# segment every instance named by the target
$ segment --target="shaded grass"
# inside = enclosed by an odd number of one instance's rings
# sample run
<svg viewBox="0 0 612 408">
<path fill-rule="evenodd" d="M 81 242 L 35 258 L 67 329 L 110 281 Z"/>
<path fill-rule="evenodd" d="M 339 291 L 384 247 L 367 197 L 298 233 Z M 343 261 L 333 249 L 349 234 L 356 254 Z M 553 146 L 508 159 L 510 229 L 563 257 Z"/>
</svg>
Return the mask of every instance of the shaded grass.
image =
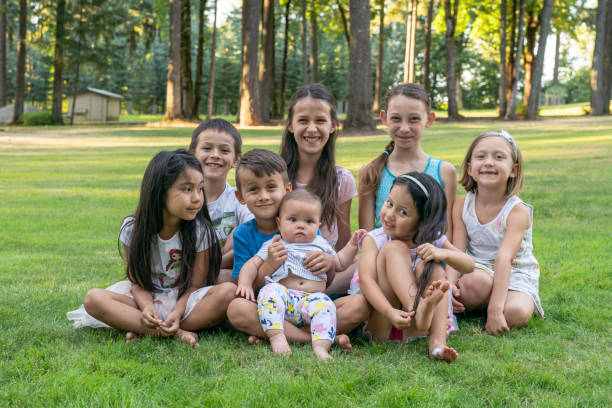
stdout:
<svg viewBox="0 0 612 408">
<path fill-rule="evenodd" d="M 123 277 L 123 266 L 117 251 L 117 232 L 123 217 L 135 210 L 142 173 L 151 157 L 160 150 L 187 146 L 192 129 L 113 128 L 23 129 L 0 134 L 0 264 L 0 406 L 162 406 L 166 405 L 281 406 L 298 403 L 307 406 L 484 406 L 611 406 L 611 283 L 612 195 L 608 187 L 612 174 L 612 118 L 550 119 L 531 123 L 474 122 L 438 124 L 428 129 L 422 143 L 426 152 L 459 166 L 470 141 L 483 130 L 505 128 L 514 134 L 526 160 L 523 199 L 535 206 L 534 248 L 542 269 L 540 288 L 546 319 L 533 318 L 527 327 L 497 339 L 484 334 L 484 318 L 475 316 L 460 319 L 461 330 L 448 340 L 460 353 L 460 359 L 452 365 L 430 362 L 426 356 L 426 340 L 405 344 L 368 344 L 357 338 L 352 354 L 336 350 L 334 362 L 320 365 L 313 357 L 309 346 L 294 346 L 292 358 L 273 357 L 266 346 L 248 346 L 244 335 L 226 329 L 202 333 L 199 349 L 189 350 L 176 340 L 143 339 L 133 345 L 125 345 L 123 334 L 113 330 L 72 330 L 64 312 L 77 308 L 89 288 L 107 286 Z M 387 136 L 339 138 L 337 160 L 356 175 L 361 165 L 373 158 L 387 144 Z M 278 151 L 281 128 L 243 130 L 244 152 L 255 146 Z M 357 227 L 357 202 L 352 204 L 352 226 Z"/>
</svg>

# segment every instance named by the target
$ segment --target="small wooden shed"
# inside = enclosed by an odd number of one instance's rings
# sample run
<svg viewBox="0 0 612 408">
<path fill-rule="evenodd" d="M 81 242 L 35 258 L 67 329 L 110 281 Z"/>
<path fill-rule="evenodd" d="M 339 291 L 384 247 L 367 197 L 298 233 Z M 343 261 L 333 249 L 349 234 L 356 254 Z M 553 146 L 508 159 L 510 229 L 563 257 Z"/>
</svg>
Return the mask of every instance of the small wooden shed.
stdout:
<svg viewBox="0 0 612 408">
<path fill-rule="evenodd" d="M 76 92 L 75 116 L 80 116 L 89 121 L 118 121 L 121 110 L 121 102 L 123 96 L 107 91 L 89 87 Z M 74 95 L 68 96 L 68 114 L 72 113 L 72 104 L 74 100 Z"/>
</svg>

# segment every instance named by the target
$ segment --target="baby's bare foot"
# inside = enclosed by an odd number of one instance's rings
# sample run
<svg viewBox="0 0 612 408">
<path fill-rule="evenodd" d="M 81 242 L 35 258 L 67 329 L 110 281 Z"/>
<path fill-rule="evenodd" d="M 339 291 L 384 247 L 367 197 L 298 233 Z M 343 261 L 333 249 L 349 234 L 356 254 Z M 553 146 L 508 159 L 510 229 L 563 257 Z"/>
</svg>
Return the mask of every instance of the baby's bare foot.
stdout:
<svg viewBox="0 0 612 408">
<path fill-rule="evenodd" d="M 129 344 L 137 340 L 138 339 L 138 335 L 136 333 L 128 331 L 125 338 L 126 339 L 126 343 Z"/>
<path fill-rule="evenodd" d="M 432 352 L 430 356 L 432 359 L 436 359 L 445 361 L 450 363 L 458 358 L 458 352 L 451 347 L 445 346 L 443 347 L 436 347 Z"/>
<path fill-rule="evenodd" d="M 271 346 L 274 353 L 284 355 L 291 355 L 291 350 L 288 343 L 283 331 L 279 330 L 269 330 L 266 334 L 268 335 Z M 267 334 L 272 331 L 276 333 Z"/>
<path fill-rule="evenodd" d="M 315 354 L 320 360 L 325 361 L 332 359 L 332 356 L 328 353 L 332 343 L 328 340 L 318 340 L 314 341 L 312 346 Z"/>
<path fill-rule="evenodd" d="M 352 350 L 352 346 L 350 342 L 350 338 L 346 335 L 344 334 L 340 334 L 335 337 L 335 343 L 339 345 L 342 349 L 347 350 Z"/>
<path fill-rule="evenodd" d="M 191 347 L 197 347 L 198 345 L 197 340 L 198 342 L 198 336 L 196 333 L 188 331 L 181 329 L 179 329 L 176 334 L 182 342 L 186 344 Z"/>
</svg>

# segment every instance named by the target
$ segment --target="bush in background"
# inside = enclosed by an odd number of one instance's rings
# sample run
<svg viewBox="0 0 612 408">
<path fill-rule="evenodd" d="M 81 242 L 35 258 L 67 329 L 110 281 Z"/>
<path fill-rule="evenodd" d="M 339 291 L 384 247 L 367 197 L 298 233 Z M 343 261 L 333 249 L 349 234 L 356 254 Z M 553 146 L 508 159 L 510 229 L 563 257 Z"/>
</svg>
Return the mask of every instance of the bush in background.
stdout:
<svg viewBox="0 0 612 408">
<path fill-rule="evenodd" d="M 21 116 L 21 122 L 26 126 L 37 126 L 58 125 L 63 124 L 59 121 L 58 121 L 53 117 L 52 112 L 48 111 L 41 111 L 37 112 L 33 112 L 27 113 Z"/>
</svg>

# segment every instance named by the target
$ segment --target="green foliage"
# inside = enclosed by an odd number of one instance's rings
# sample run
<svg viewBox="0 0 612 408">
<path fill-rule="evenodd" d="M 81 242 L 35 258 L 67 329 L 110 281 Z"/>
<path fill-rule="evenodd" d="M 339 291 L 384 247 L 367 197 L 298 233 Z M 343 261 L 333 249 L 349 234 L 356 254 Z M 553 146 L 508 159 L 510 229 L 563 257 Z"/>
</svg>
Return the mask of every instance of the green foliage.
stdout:
<svg viewBox="0 0 612 408">
<path fill-rule="evenodd" d="M 57 125 L 61 123 L 56 120 L 52 115 L 51 111 L 40 111 L 36 112 L 32 112 L 26 113 L 21 116 L 20 121 L 24 126 L 38 126 Z"/>
<path fill-rule="evenodd" d="M 575 72 L 565 84 L 568 96 L 566 100 L 567 103 L 590 101 L 590 67 L 583 67 Z"/>
</svg>

